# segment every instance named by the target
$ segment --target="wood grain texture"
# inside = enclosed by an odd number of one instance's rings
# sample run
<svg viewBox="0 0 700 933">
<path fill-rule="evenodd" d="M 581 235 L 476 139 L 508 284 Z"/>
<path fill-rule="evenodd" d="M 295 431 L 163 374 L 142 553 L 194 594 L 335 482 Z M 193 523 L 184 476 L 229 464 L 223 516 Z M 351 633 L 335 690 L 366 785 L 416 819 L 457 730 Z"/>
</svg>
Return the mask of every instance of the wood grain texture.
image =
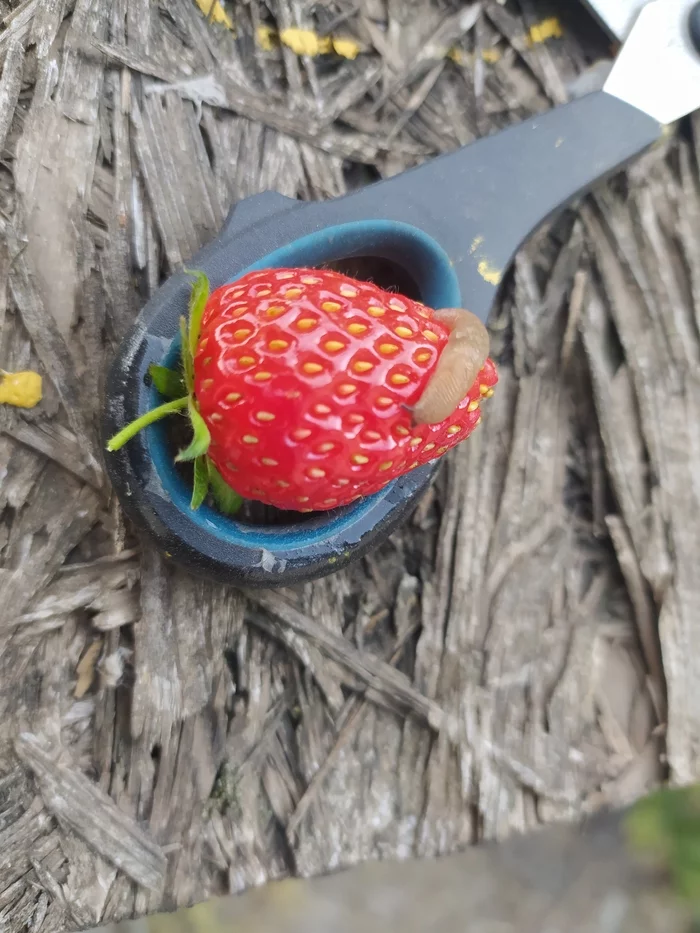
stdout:
<svg viewBox="0 0 700 933">
<path fill-rule="evenodd" d="M 565 100 L 605 42 L 567 22 L 563 38 L 533 45 L 525 40 L 534 15 L 530 0 L 396 0 L 308 4 L 290 0 L 236 4 L 236 34 L 207 22 L 192 0 L 0 0 L 0 368 L 37 368 L 45 378 L 44 401 L 35 410 L 0 414 L 0 930 L 45 933 L 148 915 L 293 875 L 306 878 L 376 859 L 426 858 L 630 802 L 665 776 L 684 782 L 697 775 L 700 742 L 697 555 L 700 551 L 700 252 L 699 122 L 668 138 L 628 172 L 538 233 L 517 258 L 490 329 L 501 380 L 477 433 L 451 455 L 410 521 L 380 548 L 343 573 L 280 593 L 248 593 L 191 579 L 134 536 L 105 482 L 96 428 L 105 369 L 139 309 L 163 280 L 215 234 L 234 203 L 264 189 L 306 199 L 328 198 L 455 148 Z M 297 57 L 289 48 L 260 49 L 255 30 L 268 23 L 354 38 L 362 50 L 356 59 Z"/>
</svg>

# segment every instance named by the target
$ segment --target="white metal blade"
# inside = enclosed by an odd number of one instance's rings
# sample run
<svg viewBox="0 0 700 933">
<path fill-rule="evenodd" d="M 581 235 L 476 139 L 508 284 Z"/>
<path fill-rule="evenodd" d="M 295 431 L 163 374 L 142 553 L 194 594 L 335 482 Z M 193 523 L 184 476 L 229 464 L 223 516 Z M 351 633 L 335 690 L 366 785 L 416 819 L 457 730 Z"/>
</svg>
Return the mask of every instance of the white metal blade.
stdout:
<svg viewBox="0 0 700 933">
<path fill-rule="evenodd" d="M 688 29 L 688 17 L 697 0 L 652 0 L 642 7 L 605 83 L 604 91 L 638 108 L 663 124 L 669 124 L 700 108 L 700 56 L 693 46 Z"/>
</svg>

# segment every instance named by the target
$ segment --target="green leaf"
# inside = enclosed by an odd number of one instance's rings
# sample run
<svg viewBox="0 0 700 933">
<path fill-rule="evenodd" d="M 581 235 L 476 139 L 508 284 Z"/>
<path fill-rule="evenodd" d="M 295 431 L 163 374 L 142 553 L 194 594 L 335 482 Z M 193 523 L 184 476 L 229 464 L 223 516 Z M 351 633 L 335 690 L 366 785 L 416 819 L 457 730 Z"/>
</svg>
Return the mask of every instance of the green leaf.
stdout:
<svg viewBox="0 0 700 933">
<path fill-rule="evenodd" d="M 210 433 L 202 417 L 197 410 L 191 398 L 188 401 L 188 411 L 193 430 L 193 439 L 189 446 L 178 454 L 175 459 L 176 462 L 191 461 L 207 452 L 210 442 Z"/>
<path fill-rule="evenodd" d="M 192 395 L 194 386 L 194 369 L 193 358 L 189 348 L 187 322 L 185 317 L 181 315 L 180 322 L 181 346 L 181 358 L 185 383 L 188 394 Z"/>
<path fill-rule="evenodd" d="M 625 818 L 624 825 L 630 853 L 644 864 L 669 874 L 675 892 L 696 906 L 700 906 L 700 788 L 693 786 L 686 788 L 663 788 L 638 801 Z"/>
<path fill-rule="evenodd" d="M 189 348 L 192 359 L 196 354 L 202 318 L 209 296 L 209 282 L 205 272 L 187 272 L 195 277 L 190 297 L 189 308 Z"/>
<path fill-rule="evenodd" d="M 190 405 L 190 397 L 184 397 L 164 404 L 147 412 L 142 416 L 127 425 L 107 442 L 106 449 L 112 452 L 119 450 L 129 440 L 145 427 L 169 415 L 180 411 Z"/>
<path fill-rule="evenodd" d="M 187 392 L 182 374 L 166 367 L 155 364 L 151 364 L 148 371 L 154 386 L 159 393 L 164 397 L 170 399 L 176 399 L 186 395 Z"/>
<path fill-rule="evenodd" d="M 208 459 L 204 454 L 197 457 L 194 463 L 194 478 L 192 496 L 190 506 L 192 510 L 197 510 L 201 505 L 206 497 L 209 486 L 209 476 L 207 463 Z"/>
<path fill-rule="evenodd" d="M 243 503 L 242 497 L 237 493 L 227 484 L 214 465 L 210 458 L 207 457 L 207 466 L 209 477 L 210 490 L 215 503 L 219 511 L 226 515 L 232 516 L 236 514 L 240 509 Z"/>
</svg>

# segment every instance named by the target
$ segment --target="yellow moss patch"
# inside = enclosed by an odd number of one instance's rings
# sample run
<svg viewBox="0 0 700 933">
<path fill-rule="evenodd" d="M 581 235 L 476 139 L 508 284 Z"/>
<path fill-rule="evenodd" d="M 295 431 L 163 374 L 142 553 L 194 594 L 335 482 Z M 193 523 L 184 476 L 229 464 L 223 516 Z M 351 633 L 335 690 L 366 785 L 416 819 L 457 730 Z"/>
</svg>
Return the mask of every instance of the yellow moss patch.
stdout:
<svg viewBox="0 0 700 933">
<path fill-rule="evenodd" d="M 269 52 L 275 48 L 277 43 L 277 36 L 276 32 L 271 26 L 265 25 L 258 25 L 256 32 L 256 40 L 259 48 L 263 51 Z"/>
<path fill-rule="evenodd" d="M 563 30 L 560 21 L 555 17 L 549 17 L 534 25 L 529 29 L 527 38 L 529 43 L 533 45 L 541 43 L 553 38 L 561 38 L 563 35 Z"/>
<path fill-rule="evenodd" d="M 267 52 L 272 51 L 280 42 L 299 56 L 316 57 L 320 55 L 334 54 L 349 60 L 353 60 L 361 53 L 361 47 L 354 39 L 345 37 L 319 36 L 314 30 L 291 27 L 282 30 L 278 33 L 270 25 L 260 25 L 256 31 L 256 38 L 259 49 Z"/>
<path fill-rule="evenodd" d="M 361 50 L 359 45 L 355 40 L 346 38 L 333 38 L 332 43 L 334 52 L 341 57 L 349 60 L 353 60 L 357 57 Z"/>
<path fill-rule="evenodd" d="M 482 49 L 482 60 L 488 64 L 494 64 L 500 61 L 502 54 L 500 50 L 496 48 L 491 48 L 487 49 Z"/>
<path fill-rule="evenodd" d="M 38 373 L 31 371 L 25 371 L 14 373 L 5 373 L 0 371 L 2 378 L 0 385 L 0 403 L 8 404 L 16 407 L 27 408 L 34 408 L 42 400 L 42 378 Z"/>
<path fill-rule="evenodd" d="M 229 30 L 234 31 L 234 26 L 233 22 L 221 4 L 220 0 L 195 0 L 198 7 L 205 16 L 213 22 L 217 24 L 226 26 Z"/>
<path fill-rule="evenodd" d="M 458 47 L 453 47 L 446 52 L 446 58 L 461 66 L 473 66 L 475 57 L 472 53 L 466 54 Z M 480 54 L 483 61 L 488 64 L 494 64 L 500 61 L 502 57 L 501 51 L 497 48 L 482 49 Z"/>
</svg>

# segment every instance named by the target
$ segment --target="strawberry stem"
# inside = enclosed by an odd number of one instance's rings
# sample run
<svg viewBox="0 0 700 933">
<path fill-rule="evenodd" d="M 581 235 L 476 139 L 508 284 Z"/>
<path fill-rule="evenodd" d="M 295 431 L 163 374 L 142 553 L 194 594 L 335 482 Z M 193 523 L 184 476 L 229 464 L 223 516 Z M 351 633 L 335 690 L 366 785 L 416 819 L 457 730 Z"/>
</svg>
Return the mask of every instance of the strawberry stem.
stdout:
<svg viewBox="0 0 700 933">
<path fill-rule="evenodd" d="M 171 414 L 182 410 L 188 407 L 189 395 L 185 397 L 168 402 L 148 411 L 142 416 L 128 424 L 108 441 L 107 450 L 111 452 L 117 451 L 129 440 L 145 427 Z"/>
<path fill-rule="evenodd" d="M 194 403 L 192 396 L 188 396 L 188 411 L 190 420 L 193 430 L 193 437 L 191 443 L 175 457 L 175 462 L 180 462 L 193 460 L 205 454 L 209 447 L 211 438 L 210 433 L 202 417 L 199 413 Z"/>
</svg>

